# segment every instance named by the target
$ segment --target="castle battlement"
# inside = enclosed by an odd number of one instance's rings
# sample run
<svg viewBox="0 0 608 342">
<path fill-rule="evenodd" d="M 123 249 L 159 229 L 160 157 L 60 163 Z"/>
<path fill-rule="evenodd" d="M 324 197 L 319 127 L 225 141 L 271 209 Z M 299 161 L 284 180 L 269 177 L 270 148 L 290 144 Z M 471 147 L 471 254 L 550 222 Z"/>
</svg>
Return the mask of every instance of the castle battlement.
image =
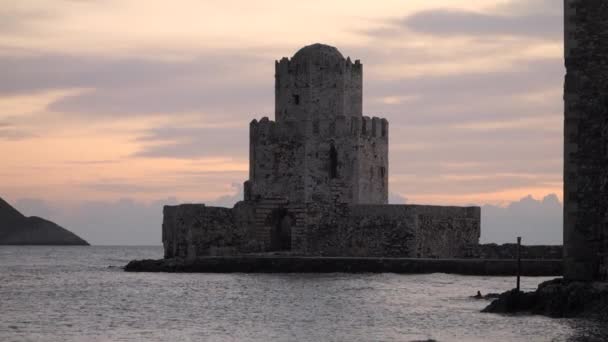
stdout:
<svg viewBox="0 0 608 342">
<path fill-rule="evenodd" d="M 355 117 L 351 118 L 351 131 L 354 136 L 360 135 L 362 136 L 383 138 L 379 140 L 383 140 L 388 141 L 388 121 L 384 118 L 364 116 L 360 118 Z"/>
<path fill-rule="evenodd" d="M 362 65 L 359 59 L 354 62 L 349 57 L 338 61 L 331 59 L 322 59 L 317 61 L 313 64 L 309 63 L 302 63 L 302 62 L 285 57 L 280 60 L 275 60 L 275 70 L 276 74 L 296 74 L 306 72 L 310 70 L 314 67 L 323 66 L 325 72 L 346 72 L 361 75 L 362 73 Z"/>
<path fill-rule="evenodd" d="M 292 139 L 296 137 L 306 135 L 306 126 L 298 122 L 292 120 L 283 122 L 277 122 L 266 117 L 262 117 L 259 122 L 255 119 L 250 122 L 250 141 L 256 141 L 262 139 L 278 139 L 282 137 Z"/>
<path fill-rule="evenodd" d="M 388 122 L 385 118 L 364 116 L 360 117 L 347 117 L 343 115 L 339 115 L 335 117 L 304 121 L 288 120 L 281 122 L 277 122 L 266 117 L 262 117 L 259 121 L 255 119 L 250 122 L 250 141 L 257 141 L 261 139 L 278 139 L 282 137 L 292 139 L 299 137 L 303 138 L 308 137 L 312 138 L 319 137 L 332 137 L 335 139 L 342 137 L 365 137 L 368 139 L 375 139 L 379 142 L 383 142 L 388 143 Z"/>
</svg>

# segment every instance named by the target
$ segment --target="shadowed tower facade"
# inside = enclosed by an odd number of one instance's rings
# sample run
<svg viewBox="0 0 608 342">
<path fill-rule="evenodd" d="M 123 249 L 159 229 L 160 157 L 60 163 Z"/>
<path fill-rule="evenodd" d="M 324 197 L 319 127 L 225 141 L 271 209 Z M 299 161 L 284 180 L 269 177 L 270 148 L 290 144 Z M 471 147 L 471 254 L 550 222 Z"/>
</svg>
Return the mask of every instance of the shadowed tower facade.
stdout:
<svg viewBox="0 0 608 342">
<path fill-rule="evenodd" d="M 565 0 L 565 64 L 567 71 L 565 80 L 564 163 L 564 242 L 565 278 L 573 280 L 607 280 L 608 244 L 608 2 L 596 0 Z"/>
</svg>

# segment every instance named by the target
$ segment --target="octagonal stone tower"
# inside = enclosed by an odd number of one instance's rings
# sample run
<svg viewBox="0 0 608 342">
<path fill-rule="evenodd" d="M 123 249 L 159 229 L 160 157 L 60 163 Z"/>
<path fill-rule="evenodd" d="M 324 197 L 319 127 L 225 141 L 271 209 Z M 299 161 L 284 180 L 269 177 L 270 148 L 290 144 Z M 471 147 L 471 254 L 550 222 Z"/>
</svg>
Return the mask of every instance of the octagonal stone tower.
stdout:
<svg viewBox="0 0 608 342">
<path fill-rule="evenodd" d="M 283 58 L 275 63 L 275 122 L 266 118 L 252 121 L 250 128 L 250 178 L 245 184 L 245 200 L 277 198 L 302 203 L 386 204 L 388 200 L 388 123 L 386 119 L 363 117 L 362 112 L 362 65 L 358 60 L 353 63 L 349 57 L 345 59 L 335 47 L 321 44 L 313 44 L 300 49 L 291 59 Z"/>
<path fill-rule="evenodd" d="M 288 120 L 317 120 L 340 116 L 353 117 L 362 117 L 362 66 L 358 60 L 353 64 L 349 57 L 345 60 L 341 53 L 334 47 L 321 44 L 314 44 L 302 48 L 290 60 L 284 57 L 275 64 L 275 118 L 277 122 Z"/>
</svg>

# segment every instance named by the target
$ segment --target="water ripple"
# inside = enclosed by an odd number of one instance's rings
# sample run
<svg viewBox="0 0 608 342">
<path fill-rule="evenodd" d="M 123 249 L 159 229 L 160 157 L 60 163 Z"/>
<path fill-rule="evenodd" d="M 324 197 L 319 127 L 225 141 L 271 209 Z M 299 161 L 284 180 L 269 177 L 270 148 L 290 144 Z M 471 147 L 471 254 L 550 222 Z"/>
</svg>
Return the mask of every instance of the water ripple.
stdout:
<svg viewBox="0 0 608 342">
<path fill-rule="evenodd" d="M 579 320 L 551 319 L 539 316 L 505 316 L 479 313 L 488 302 L 468 298 L 479 290 L 484 293 L 505 291 L 513 286 L 513 279 L 504 277 L 479 277 L 439 274 L 417 275 L 373 274 L 190 274 L 127 273 L 107 266 L 123 266 L 129 259 L 162 257 L 161 247 L 0 247 L 0 341 L 313 341 L 459 341 L 607 341 L 606 329 L 597 323 Z M 522 287 L 531 290 L 547 278 L 523 278 Z"/>
</svg>

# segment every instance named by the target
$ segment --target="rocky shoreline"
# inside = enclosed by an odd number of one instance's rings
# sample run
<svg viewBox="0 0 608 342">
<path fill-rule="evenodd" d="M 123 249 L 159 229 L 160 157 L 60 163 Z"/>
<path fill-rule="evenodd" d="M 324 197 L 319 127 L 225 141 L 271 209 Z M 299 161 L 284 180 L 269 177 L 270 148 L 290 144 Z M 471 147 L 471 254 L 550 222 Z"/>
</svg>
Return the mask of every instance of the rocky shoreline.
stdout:
<svg viewBox="0 0 608 342">
<path fill-rule="evenodd" d="M 597 319 L 608 322 L 608 283 L 567 281 L 561 278 L 557 278 L 540 284 L 537 290 L 533 292 L 524 292 L 513 289 L 502 294 L 481 312 L 496 313 L 523 313 L 543 315 L 556 318 L 584 318 Z"/>
<path fill-rule="evenodd" d="M 156 260 L 134 260 L 125 266 L 125 271 L 136 272 L 230 273 L 238 272 L 245 273 L 401 273 L 405 274 L 428 273 L 446 273 L 468 275 L 499 276 L 515 275 L 517 271 L 517 260 L 463 259 L 436 259 L 402 258 L 321 257 L 287 256 L 264 256 L 250 255 L 242 256 L 202 257 L 194 259 L 173 258 Z M 560 276 L 562 271 L 562 260 L 522 260 L 522 276 Z"/>
</svg>

